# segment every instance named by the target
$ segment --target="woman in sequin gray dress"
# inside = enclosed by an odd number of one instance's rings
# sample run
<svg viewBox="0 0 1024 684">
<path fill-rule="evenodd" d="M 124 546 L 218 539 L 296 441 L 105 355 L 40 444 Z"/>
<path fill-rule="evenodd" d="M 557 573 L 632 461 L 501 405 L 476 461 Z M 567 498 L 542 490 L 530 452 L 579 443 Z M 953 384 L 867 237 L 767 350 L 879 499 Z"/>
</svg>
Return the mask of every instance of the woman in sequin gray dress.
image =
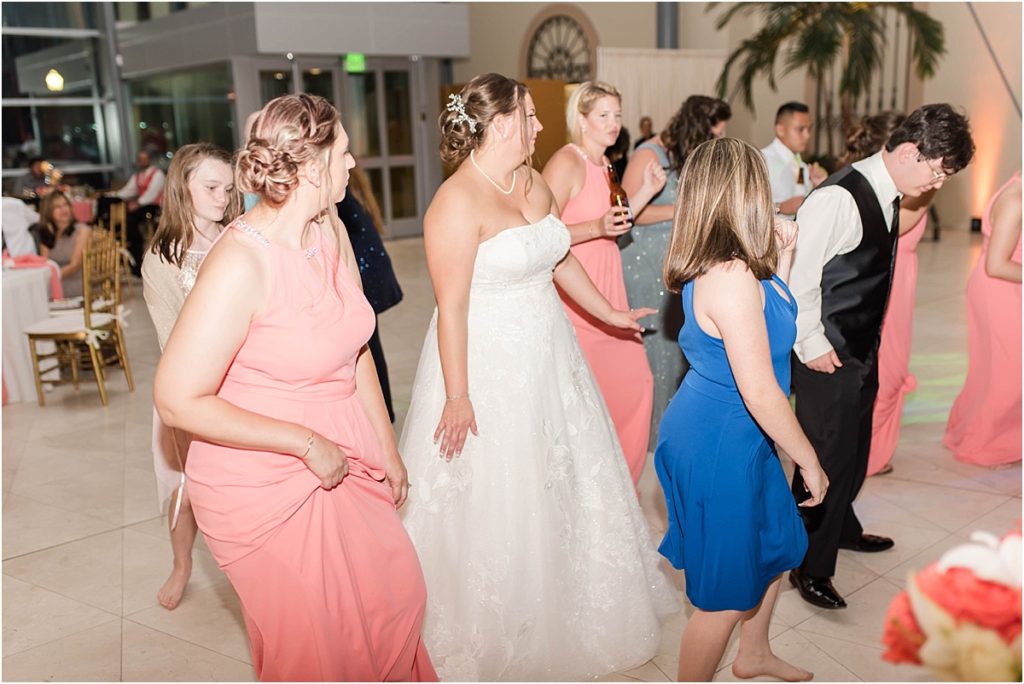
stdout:
<svg viewBox="0 0 1024 684">
<path fill-rule="evenodd" d="M 731 114 L 730 105 L 716 98 L 694 95 L 686 100 L 663 131 L 638 147 L 630 158 L 621 184 L 630 196 L 641 187 L 644 167 L 651 161 L 657 161 L 666 172 L 667 179 L 661 192 L 636 216 L 629 240 L 620 242 L 624 278 L 630 307 L 657 306 L 659 310 L 657 326 L 643 334 L 643 342 L 654 379 L 654 398 L 650 434 L 650 445 L 656 444 L 662 414 L 679 385 L 688 367 L 677 340 L 683 322 L 679 296 L 666 290 L 662 277 L 664 260 L 672 229 L 673 207 L 676 200 L 679 175 L 689 153 L 700 144 L 714 137 L 722 137 Z"/>
<path fill-rule="evenodd" d="M 186 298 L 195 282 L 200 265 L 225 224 L 237 215 L 241 207 L 241 197 L 234 189 L 230 154 L 207 142 L 183 146 L 176 152 L 168 170 L 161 219 L 142 263 L 143 295 L 157 334 L 159 346 L 163 349 Z M 189 435 L 163 425 L 154 409 L 152 447 L 160 508 L 167 506 L 173 557 L 172 572 L 158 593 L 158 601 L 168 610 L 174 609 L 181 600 L 191 572 L 191 550 L 198 530 L 185 489 L 184 464 L 190 440 Z"/>
</svg>

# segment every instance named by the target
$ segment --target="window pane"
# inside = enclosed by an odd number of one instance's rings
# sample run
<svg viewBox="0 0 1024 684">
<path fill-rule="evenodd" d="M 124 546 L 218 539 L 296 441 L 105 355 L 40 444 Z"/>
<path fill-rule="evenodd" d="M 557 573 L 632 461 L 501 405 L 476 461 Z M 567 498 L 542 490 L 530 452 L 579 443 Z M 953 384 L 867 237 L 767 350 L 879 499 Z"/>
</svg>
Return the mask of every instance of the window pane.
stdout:
<svg viewBox="0 0 1024 684">
<path fill-rule="evenodd" d="M 414 167 L 408 166 L 406 167 L 391 167 L 390 172 L 392 208 L 392 215 L 393 219 L 412 218 L 417 217 L 416 202 L 416 196 Z"/>
<path fill-rule="evenodd" d="M 45 157 L 60 166 L 62 162 L 83 162 L 102 163 L 97 134 L 97 123 L 102 124 L 94 119 L 94 107 L 39 106 L 34 108 L 22 107 L 5 107 L 3 114 L 4 168 L 21 168 L 27 158 L 37 155 Z M 40 141 L 35 138 L 34 124 L 38 126 Z M 33 124 L 33 110 L 35 115 Z"/>
<path fill-rule="evenodd" d="M 379 121 L 376 95 L 377 91 L 376 76 L 373 72 L 358 74 L 349 74 L 347 78 L 346 110 L 343 122 L 350 138 L 350 148 L 356 157 L 376 157 L 381 155 L 381 147 L 379 133 Z"/>
<path fill-rule="evenodd" d="M 261 70 L 259 73 L 261 98 L 262 104 L 265 105 L 271 100 L 279 96 L 287 94 L 291 91 L 291 76 L 288 70 L 271 71 Z"/>
<path fill-rule="evenodd" d="M 381 168 L 363 168 L 370 182 L 374 196 L 377 200 L 383 213 L 387 213 L 384 202 L 383 176 Z M 388 219 L 385 215 L 385 221 Z"/>
<path fill-rule="evenodd" d="M 317 95 L 323 97 L 334 105 L 334 98 L 333 75 L 329 69 L 314 68 L 303 72 L 304 92 L 313 95 Z"/>
<path fill-rule="evenodd" d="M 387 120 L 388 151 L 389 155 L 399 155 L 412 154 L 413 150 L 412 145 L 411 96 L 409 80 L 409 73 L 405 71 L 397 71 L 384 73 L 385 87 L 385 104 Z"/>
<path fill-rule="evenodd" d="M 3 96 L 7 98 L 28 97 L 93 96 L 94 91 L 101 96 L 103 89 L 97 80 L 95 61 L 96 40 L 92 39 L 71 39 L 29 36 L 4 36 L 2 38 L 3 52 L 2 77 Z"/>
<path fill-rule="evenodd" d="M 2 2 L 2 17 L 3 27 L 75 28 L 80 29 L 95 28 L 99 7 L 97 3 L 81 2 Z"/>
</svg>

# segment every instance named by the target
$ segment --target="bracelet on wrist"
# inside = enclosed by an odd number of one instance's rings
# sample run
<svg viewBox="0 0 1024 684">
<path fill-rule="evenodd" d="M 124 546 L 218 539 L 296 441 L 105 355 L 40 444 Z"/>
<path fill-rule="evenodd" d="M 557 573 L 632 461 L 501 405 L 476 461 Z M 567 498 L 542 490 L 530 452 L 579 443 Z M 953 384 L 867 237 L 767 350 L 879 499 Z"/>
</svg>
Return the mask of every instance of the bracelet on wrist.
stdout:
<svg viewBox="0 0 1024 684">
<path fill-rule="evenodd" d="M 312 430 L 307 439 L 306 447 L 302 454 L 298 457 L 303 460 L 308 454 L 314 444 L 315 434 Z"/>
<path fill-rule="evenodd" d="M 452 395 L 446 395 L 446 400 L 450 402 L 450 401 L 454 401 L 460 399 L 469 399 L 469 394 L 468 392 L 464 394 L 451 396 Z"/>
</svg>

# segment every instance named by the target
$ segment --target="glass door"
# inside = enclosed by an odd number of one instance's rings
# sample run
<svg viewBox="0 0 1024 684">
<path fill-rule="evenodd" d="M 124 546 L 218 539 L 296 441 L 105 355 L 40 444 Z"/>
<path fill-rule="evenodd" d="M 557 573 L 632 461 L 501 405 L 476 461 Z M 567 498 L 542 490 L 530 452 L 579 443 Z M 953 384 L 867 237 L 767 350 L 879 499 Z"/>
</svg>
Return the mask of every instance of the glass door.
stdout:
<svg viewBox="0 0 1024 684">
<path fill-rule="evenodd" d="M 351 140 L 350 147 L 359 164 L 367 174 L 382 209 L 390 238 L 421 234 L 425 199 L 420 191 L 417 151 L 422 145 L 414 117 L 419 85 L 410 60 L 401 58 L 371 58 L 366 60 L 365 70 L 357 73 L 341 71 L 343 83 L 343 120 Z"/>
</svg>

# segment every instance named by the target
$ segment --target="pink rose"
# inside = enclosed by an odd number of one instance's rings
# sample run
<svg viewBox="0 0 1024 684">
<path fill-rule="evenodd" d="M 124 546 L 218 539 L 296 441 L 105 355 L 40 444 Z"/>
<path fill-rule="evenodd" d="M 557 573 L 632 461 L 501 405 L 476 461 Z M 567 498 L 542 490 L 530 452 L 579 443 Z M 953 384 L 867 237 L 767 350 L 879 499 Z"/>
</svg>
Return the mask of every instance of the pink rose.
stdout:
<svg viewBox="0 0 1024 684">
<path fill-rule="evenodd" d="M 884 659 L 894 663 L 910 663 L 918 665 L 922 664 L 918 654 L 919 647 L 925 642 L 925 637 L 915 619 L 913 614 L 909 597 L 906 592 L 902 592 L 891 602 L 885 621 L 885 628 L 882 640 L 887 649 L 883 655 Z"/>
<path fill-rule="evenodd" d="M 916 582 L 921 591 L 958 622 L 967 622 L 996 631 L 1007 644 L 1012 643 L 1022 631 L 1021 589 L 979 579 L 968 569 L 954 567 L 941 574 L 934 564 L 916 575 Z"/>
</svg>

